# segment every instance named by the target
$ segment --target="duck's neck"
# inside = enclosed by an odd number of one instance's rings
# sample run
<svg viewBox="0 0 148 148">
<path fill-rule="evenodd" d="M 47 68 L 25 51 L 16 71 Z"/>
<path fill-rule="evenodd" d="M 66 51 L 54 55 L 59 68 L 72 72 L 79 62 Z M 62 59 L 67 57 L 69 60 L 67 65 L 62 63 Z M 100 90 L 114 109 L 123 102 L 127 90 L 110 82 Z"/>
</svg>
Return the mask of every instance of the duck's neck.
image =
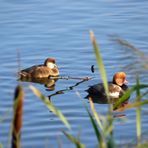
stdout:
<svg viewBox="0 0 148 148">
<path fill-rule="evenodd" d="M 116 85 L 118 85 L 115 81 L 115 79 L 113 79 L 112 83 Z"/>
<path fill-rule="evenodd" d="M 121 85 L 118 85 L 115 80 L 114 78 L 112 82 L 112 83 L 119 86 L 120 87 L 121 87 L 125 84 Z"/>
</svg>

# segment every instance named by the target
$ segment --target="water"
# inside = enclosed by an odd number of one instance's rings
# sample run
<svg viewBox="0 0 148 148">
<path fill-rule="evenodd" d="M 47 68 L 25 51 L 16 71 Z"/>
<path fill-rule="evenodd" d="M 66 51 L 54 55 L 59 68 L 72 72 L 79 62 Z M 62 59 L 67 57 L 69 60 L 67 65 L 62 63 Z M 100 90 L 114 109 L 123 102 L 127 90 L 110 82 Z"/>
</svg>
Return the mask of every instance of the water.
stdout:
<svg viewBox="0 0 148 148">
<path fill-rule="evenodd" d="M 21 2 L 17 0 L 13 1 L 6 0 L 6 1 L 1 0 L 0 3 L 0 54 L 1 56 L 0 61 L 1 65 L 0 78 L 0 90 L 1 94 L 0 103 L 0 119 L 4 119 L 0 124 L 0 141 L 4 146 L 8 146 L 12 110 L 14 89 L 18 83 L 16 80 L 16 75 L 19 66 L 18 61 L 17 51 L 19 51 L 21 60 L 20 67 L 25 68 L 35 64 L 39 64 L 43 62 L 46 57 L 55 57 L 60 68 L 61 75 L 79 77 L 91 76 L 95 79 L 82 83 L 72 89 L 74 90 L 65 91 L 63 94 L 52 96 L 51 100 L 57 108 L 61 110 L 68 119 L 73 128 L 69 132 L 75 136 L 79 134 L 83 143 L 90 147 L 94 147 L 98 144 L 87 113 L 83 105 L 83 101 L 89 105 L 87 100 L 81 99 L 76 95 L 77 90 L 83 99 L 87 94 L 84 90 L 90 85 L 100 81 L 97 70 L 93 75 L 90 70 L 91 65 L 96 65 L 95 57 L 92 48 L 89 35 L 89 30 L 93 30 L 96 34 L 97 40 L 100 43 L 101 51 L 107 71 L 108 78 L 112 80 L 112 75 L 117 71 L 123 70 L 123 67 L 130 63 L 133 59 L 131 54 L 122 50 L 116 43 L 111 41 L 108 36 L 115 34 L 129 41 L 143 52 L 147 54 L 148 42 L 148 31 L 147 27 L 148 21 L 148 1 L 141 1 L 143 2 L 129 0 L 125 3 L 118 0 L 104 0 L 99 1 L 95 0 L 82 2 L 77 0 L 73 1 L 64 0 L 60 1 L 55 0 L 51 2 L 47 0 L 37 1 L 32 0 Z M 45 106 L 31 91 L 28 87 L 28 83 L 23 83 L 25 95 L 22 136 L 22 147 L 58 147 L 58 140 L 65 147 L 75 147 L 65 137 L 60 130 L 63 129 L 67 131 L 65 127 Z M 133 109 L 124 112 L 128 120 L 127 121 L 117 120 L 114 122 L 115 126 L 115 135 L 117 144 L 126 144 L 136 139 L 135 112 Z M 44 95 L 48 96 L 59 90 L 68 88 L 80 81 L 74 80 L 58 80 L 54 91 L 47 91 L 44 85 L 34 84 Z M 148 120 L 146 115 L 148 110 L 145 105 L 142 114 L 142 127 L 144 139 L 147 139 L 146 135 L 148 126 L 147 125 Z M 129 71 L 125 71 L 131 87 L 135 83 L 135 75 Z M 106 105 L 95 104 L 98 113 L 105 115 L 107 110 Z M 147 74 L 144 70 L 141 74 L 141 82 L 147 82 Z M 129 99 L 132 103 L 133 98 Z M 126 56 L 129 56 L 127 60 Z"/>
</svg>

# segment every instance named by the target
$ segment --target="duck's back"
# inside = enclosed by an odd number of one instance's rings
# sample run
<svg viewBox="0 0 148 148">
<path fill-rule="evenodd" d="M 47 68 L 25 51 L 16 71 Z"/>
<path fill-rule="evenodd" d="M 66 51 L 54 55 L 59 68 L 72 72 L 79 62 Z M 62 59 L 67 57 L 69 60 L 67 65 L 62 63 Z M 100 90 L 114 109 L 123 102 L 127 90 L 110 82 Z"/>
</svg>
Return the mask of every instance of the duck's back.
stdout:
<svg viewBox="0 0 148 148">
<path fill-rule="evenodd" d="M 90 88 L 86 90 L 89 94 L 90 95 L 96 96 L 99 97 L 106 97 L 105 90 L 102 83 L 98 83 L 100 84 L 96 84 L 89 87 Z"/>
</svg>

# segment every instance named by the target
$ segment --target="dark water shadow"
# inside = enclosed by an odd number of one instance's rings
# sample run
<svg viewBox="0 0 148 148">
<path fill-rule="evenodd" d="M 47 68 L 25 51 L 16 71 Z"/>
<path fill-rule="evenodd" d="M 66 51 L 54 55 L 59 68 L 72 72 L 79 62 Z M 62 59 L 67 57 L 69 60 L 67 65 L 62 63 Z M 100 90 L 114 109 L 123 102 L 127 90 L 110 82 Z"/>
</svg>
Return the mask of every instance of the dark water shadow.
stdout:
<svg viewBox="0 0 148 148">
<path fill-rule="evenodd" d="M 90 79 L 86 80 L 88 79 L 83 79 L 85 80 L 82 80 L 78 82 L 75 83 L 75 84 L 68 87 L 64 89 L 59 90 L 52 94 L 51 93 L 48 97 L 50 101 L 52 97 L 57 95 L 64 94 L 64 93 L 72 90 L 76 87 L 85 82 L 89 80 Z"/>
</svg>

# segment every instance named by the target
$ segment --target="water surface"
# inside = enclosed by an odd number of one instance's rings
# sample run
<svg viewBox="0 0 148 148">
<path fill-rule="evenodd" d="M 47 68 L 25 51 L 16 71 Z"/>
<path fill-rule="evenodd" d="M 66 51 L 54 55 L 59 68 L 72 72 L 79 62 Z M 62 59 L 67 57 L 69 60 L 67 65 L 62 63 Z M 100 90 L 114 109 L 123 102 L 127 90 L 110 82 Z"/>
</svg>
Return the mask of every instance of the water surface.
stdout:
<svg viewBox="0 0 148 148">
<path fill-rule="evenodd" d="M 70 133 L 76 136 L 79 134 L 83 143 L 88 147 L 94 147 L 98 144 L 87 113 L 83 105 L 83 101 L 89 106 L 88 100 L 82 99 L 88 94 L 84 91 L 90 85 L 101 81 L 97 71 L 93 74 L 90 70 L 91 65 L 96 65 L 95 57 L 92 48 L 89 35 L 89 30 L 93 30 L 101 47 L 101 51 L 107 71 L 108 79 L 112 80 L 112 75 L 117 71 L 123 70 L 126 65 L 133 61 L 133 54 L 129 54 L 128 50 L 124 50 L 114 42 L 109 39 L 108 35 L 114 34 L 118 35 L 122 38 L 127 40 L 146 54 L 148 46 L 148 31 L 147 27 L 148 21 L 148 1 L 141 1 L 143 2 L 129 0 L 125 2 L 118 0 L 101 0 L 99 1 L 95 0 L 91 1 L 87 0 L 84 2 L 76 0 L 75 1 L 69 0 L 55 1 L 41 0 L 33 0 L 21 2 L 17 0 L 13 1 L 7 0 L 5 1 L 1 0 L 0 9 L 0 54 L 1 56 L 0 61 L 1 65 L 0 78 L 0 90 L 1 94 L 0 103 L 0 118 L 4 120 L 0 124 L 0 142 L 6 147 L 8 143 L 12 110 L 14 89 L 18 83 L 16 75 L 19 68 L 25 68 L 35 64 L 43 63 L 47 57 L 55 57 L 62 76 L 84 77 L 86 76 L 95 77 L 92 80 L 82 83 L 71 90 L 67 91 L 63 94 L 52 96 L 51 100 L 55 105 L 67 118 L 72 126 Z M 67 131 L 65 127 L 45 106 L 31 91 L 28 87 L 29 83 L 22 83 L 25 91 L 25 96 L 23 122 L 22 137 L 22 147 L 58 147 L 58 141 L 60 141 L 64 147 L 74 146 L 70 143 L 61 132 L 61 128 Z M 135 115 L 135 111 L 132 109 L 124 112 L 128 120 L 125 121 L 119 120 L 114 121 L 116 142 L 119 144 L 125 144 L 135 140 L 136 136 Z M 34 84 L 44 95 L 48 96 L 59 90 L 68 88 L 76 84 L 79 80 L 58 80 L 54 91 L 47 91 L 44 85 Z M 147 110 L 145 105 L 142 110 L 142 124 L 143 136 L 147 139 L 146 135 L 148 127 Z M 126 70 L 128 80 L 131 86 L 135 84 L 135 73 Z M 107 110 L 107 105 L 95 104 L 98 113 L 105 115 Z M 142 82 L 147 82 L 147 75 L 146 71 L 141 71 L 140 76 Z M 18 65 L 18 50 L 20 54 L 20 62 Z M 76 94 L 77 90 L 81 95 L 81 100 Z M 129 99 L 132 103 L 133 96 Z"/>
</svg>

